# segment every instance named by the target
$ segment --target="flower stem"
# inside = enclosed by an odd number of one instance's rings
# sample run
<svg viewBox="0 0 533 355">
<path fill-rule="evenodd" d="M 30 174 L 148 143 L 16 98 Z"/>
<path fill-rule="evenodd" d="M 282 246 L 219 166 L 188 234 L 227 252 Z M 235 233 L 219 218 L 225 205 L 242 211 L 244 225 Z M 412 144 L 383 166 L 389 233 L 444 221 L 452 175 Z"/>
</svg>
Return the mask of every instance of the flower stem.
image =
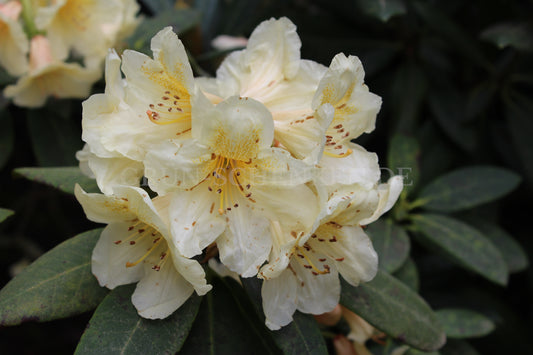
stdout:
<svg viewBox="0 0 533 355">
<path fill-rule="evenodd" d="M 36 35 L 41 33 L 37 28 L 34 21 L 34 13 L 31 0 L 21 0 L 22 8 L 23 6 L 22 15 L 25 26 L 24 26 L 26 34 L 31 39 Z"/>
</svg>

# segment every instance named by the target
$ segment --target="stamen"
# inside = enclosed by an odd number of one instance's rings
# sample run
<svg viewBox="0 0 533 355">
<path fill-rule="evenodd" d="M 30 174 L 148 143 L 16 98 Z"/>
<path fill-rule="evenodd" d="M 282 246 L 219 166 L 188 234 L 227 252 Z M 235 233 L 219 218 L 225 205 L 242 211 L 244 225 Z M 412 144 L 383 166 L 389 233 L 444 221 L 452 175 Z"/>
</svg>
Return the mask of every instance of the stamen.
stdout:
<svg viewBox="0 0 533 355">
<path fill-rule="evenodd" d="M 350 149 L 346 149 L 348 150 L 344 153 L 336 154 L 329 152 L 325 150 L 324 153 L 325 155 L 336 158 L 342 158 L 348 156 L 354 152 Z"/>
<path fill-rule="evenodd" d="M 128 262 L 126 263 L 126 267 L 131 267 L 135 266 L 148 257 L 156 247 L 160 244 L 163 239 L 160 239 L 150 247 L 146 253 L 139 259 L 136 261 L 132 263 Z"/>
<path fill-rule="evenodd" d="M 322 274 L 326 274 L 330 273 L 330 267 L 327 265 L 322 265 L 324 266 L 324 270 L 319 270 L 310 259 L 302 249 L 301 247 L 296 247 L 295 251 L 299 254 L 296 254 L 301 257 L 302 256 L 308 264 L 303 265 L 305 268 L 315 270 L 311 272 L 315 275 Z"/>
</svg>

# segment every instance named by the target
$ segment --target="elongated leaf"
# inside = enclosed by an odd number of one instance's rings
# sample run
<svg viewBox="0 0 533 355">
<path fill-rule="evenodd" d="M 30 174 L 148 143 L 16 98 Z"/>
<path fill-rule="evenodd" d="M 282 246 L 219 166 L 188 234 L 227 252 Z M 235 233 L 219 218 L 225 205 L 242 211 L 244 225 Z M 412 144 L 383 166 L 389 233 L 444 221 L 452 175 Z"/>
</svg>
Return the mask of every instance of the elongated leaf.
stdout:
<svg viewBox="0 0 533 355">
<path fill-rule="evenodd" d="M 180 350 L 185 341 L 195 319 L 201 302 L 201 297 L 194 294 L 180 308 L 167 318 L 160 320 L 150 320 L 140 317 L 131 302 L 131 295 L 136 285 L 126 285 L 114 289 L 99 305 L 90 321 L 87 329 L 80 340 L 75 353 L 80 355 L 91 354 L 143 354 L 173 354 Z"/>
<path fill-rule="evenodd" d="M 420 283 L 418 270 L 415 263 L 412 258 L 409 257 L 401 267 L 392 275 L 401 281 L 415 291 L 418 291 Z"/>
<path fill-rule="evenodd" d="M 204 296 L 202 304 L 196 320 L 180 354 L 189 354 L 193 355 L 200 354 L 270 354 L 269 349 L 264 347 L 264 343 L 258 334 L 247 323 L 241 314 L 238 306 L 233 298 L 229 289 L 221 280 L 215 278 L 211 281 L 214 289 Z"/>
<path fill-rule="evenodd" d="M 14 212 L 14 211 L 8 209 L 0 208 L 0 223 L 7 219 L 8 218 L 15 213 Z"/>
<path fill-rule="evenodd" d="M 533 29 L 526 23 L 502 23 L 500 24 L 494 25 L 488 28 L 481 33 L 480 37 L 485 40 L 491 42 L 501 49 L 510 46 L 523 51 L 533 51 Z"/>
<path fill-rule="evenodd" d="M 422 234 L 419 236 L 421 240 L 437 247 L 439 251 L 450 257 L 460 265 L 467 268 L 500 285 L 506 285 L 508 276 L 508 271 L 504 260 L 501 254 L 495 246 L 482 234 L 472 227 L 462 222 L 452 218 L 441 215 L 433 214 L 414 215 L 413 220 L 415 225 Z"/>
<path fill-rule="evenodd" d="M 398 280 L 384 272 L 380 271 L 372 281 L 362 284 L 358 287 L 354 287 L 342 281 L 341 304 L 357 314 L 374 326 L 396 339 L 421 350 L 432 351 L 440 348 L 445 342 L 445 335 L 438 322 L 435 314 L 424 300 L 407 286 Z"/>
<path fill-rule="evenodd" d="M 39 110 L 29 110 L 27 114 L 27 123 L 32 143 L 34 153 L 38 161 L 40 166 L 67 166 L 76 164 L 75 153 L 82 148 L 81 133 L 81 129 L 78 117 L 76 122 L 68 111 L 70 106 L 62 100 L 60 105 L 55 105 L 51 104 Z M 60 109 L 64 109 L 65 112 L 55 112 Z"/>
<path fill-rule="evenodd" d="M 479 65 L 488 68 L 492 65 L 490 63 L 485 57 L 476 41 L 472 38 L 461 28 L 454 21 L 449 18 L 435 6 L 431 6 L 429 3 L 413 2 L 414 9 L 426 24 L 430 28 L 442 36 L 454 46 L 459 52 Z"/>
<path fill-rule="evenodd" d="M 448 337 L 453 338 L 463 338 L 480 337 L 488 334 L 495 329 L 495 325 L 490 319 L 483 315 L 474 311 L 466 309 L 442 309 L 435 312 L 440 323 L 443 327 Z"/>
<path fill-rule="evenodd" d="M 14 170 L 14 174 L 24 177 L 30 180 L 39 182 L 56 188 L 62 191 L 70 194 L 74 194 L 74 187 L 76 183 L 80 184 L 86 192 L 99 192 L 99 190 L 95 180 L 88 177 L 83 174 L 78 167 L 62 167 L 36 168 L 30 167 L 28 168 L 18 168 Z"/>
<path fill-rule="evenodd" d="M 282 350 L 284 354 L 327 354 L 327 349 L 319 328 L 317 323 L 311 315 L 301 313 L 296 311 L 293 316 L 293 322 L 292 322 L 279 330 L 271 332 L 273 338 L 278 347 Z M 265 318 L 263 313 L 261 293 L 262 282 L 258 279 L 250 278 L 242 279 L 245 291 L 251 299 L 260 318 L 264 322 Z"/>
<path fill-rule="evenodd" d="M 200 19 L 200 15 L 195 10 L 189 9 L 167 9 L 154 17 L 144 21 L 139 25 L 134 33 L 128 40 L 129 46 L 131 48 L 144 53 L 148 55 L 152 55 L 150 48 L 151 38 L 158 32 L 167 26 L 173 26 L 173 31 L 180 35 L 189 30 L 199 23 Z"/>
<path fill-rule="evenodd" d="M 427 81 L 426 77 L 421 69 L 414 62 L 410 61 L 401 65 L 395 74 L 391 87 L 392 105 L 395 117 L 396 125 L 395 131 L 408 135 L 414 132 L 422 103 L 426 95 Z"/>
<path fill-rule="evenodd" d="M 529 262 L 525 251 L 515 239 L 504 230 L 495 224 L 484 220 L 477 220 L 473 222 L 469 221 L 472 225 L 486 236 L 496 247 L 502 255 L 510 273 L 517 272 L 525 270 L 528 266 Z"/>
<path fill-rule="evenodd" d="M 6 164 L 12 153 L 15 139 L 14 134 L 15 136 L 13 121 L 12 117 L 7 110 L 0 108 L 0 123 L 2 127 L 0 131 L 0 169 Z"/>
<path fill-rule="evenodd" d="M 37 321 L 41 322 L 70 316 L 91 310 L 97 306 L 107 293 L 106 289 L 99 286 L 96 279 L 91 272 L 91 258 L 92 250 L 101 233 L 101 229 L 96 229 L 78 235 L 62 243 L 42 256 L 26 268 L 0 291 L 0 326 L 15 325 L 28 321 Z"/>
<path fill-rule="evenodd" d="M 449 339 L 446 344 L 441 350 L 440 353 L 443 355 L 478 355 L 479 353 L 467 342 L 463 340 L 457 339 Z"/>
<path fill-rule="evenodd" d="M 508 170 L 500 168 L 487 166 L 479 166 L 460 169 L 447 174 L 435 180 L 424 188 L 421 192 L 419 198 L 428 202 L 423 206 L 426 210 L 445 212 L 454 212 L 474 207 L 497 199 L 507 194 L 517 187 L 521 179 L 518 175 Z"/>
<path fill-rule="evenodd" d="M 404 229 L 396 225 L 390 220 L 378 220 L 370 225 L 367 231 L 371 237 L 372 243 L 379 257 L 379 267 L 386 272 L 391 273 L 395 271 L 402 266 L 408 257 L 410 249 L 410 241 L 408 236 Z"/>
<path fill-rule="evenodd" d="M 372 0 L 357 0 L 359 6 L 362 11 L 368 15 L 376 18 L 384 22 L 386 22 L 392 17 L 396 15 L 402 15 L 406 13 L 406 9 L 405 5 L 402 0 L 382 0 L 378 1 Z"/>
<path fill-rule="evenodd" d="M 173 6 L 173 4 L 172 0 L 140 0 L 140 2 L 148 8 L 152 13 L 156 14 L 167 11 L 172 10 Z"/>
<path fill-rule="evenodd" d="M 416 139 L 412 137 L 400 134 L 397 134 L 393 136 L 388 149 L 388 168 L 393 170 L 397 174 L 404 176 L 404 191 L 411 191 L 416 187 L 419 176 L 419 166 L 420 148 Z"/>
</svg>

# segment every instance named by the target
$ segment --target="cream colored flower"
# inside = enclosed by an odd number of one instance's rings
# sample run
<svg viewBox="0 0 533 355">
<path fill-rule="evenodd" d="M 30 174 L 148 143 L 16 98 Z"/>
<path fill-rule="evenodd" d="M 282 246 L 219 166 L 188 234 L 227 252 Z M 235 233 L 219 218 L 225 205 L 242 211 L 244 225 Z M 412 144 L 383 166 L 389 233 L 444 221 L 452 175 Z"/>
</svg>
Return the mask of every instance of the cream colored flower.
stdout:
<svg viewBox="0 0 533 355">
<path fill-rule="evenodd" d="M 260 24 L 250 36 L 246 49 L 232 53 L 226 58 L 217 71 L 216 79 L 201 79 L 197 81 L 204 91 L 225 98 L 235 95 L 252 98 L 264 104 L 272 114 L 275 126 L 275 138 L 278 144 L 290 151 L 296 158 L 303 159 L 312 164 L 317 162 L 321 157 L 325 140 L 325 131 L 333 118 L 333 107 L 329 104 L 312 106 L 313 99 L 319 83 L 327 68 L 315 62 L 300 59 L 300 40 L 296 32 L 296 27 L 287 17 L 277 20 L 271 19 Z"/>
<path fill-rule="evenodd" d="M 90 66 L 98 66 L 106 55 L 108 48 L 113 47 L 116 43 L 120 36 L 131 33 L 136 24 L 135 15 L 139 8 L 135 0 L 56 0 L 45 2 L 45 6 L 40 6 L 34 10 L 36 14 L 35 22 L 38 29 L 46 32 L 51 44 L 54 55 L 59 59 L 66 59 L 69 55 L 70 50 L 84 57 L 85 65 Z"/>
<path fill-rule="evenodd" d="M 378 264 L 378 259 L 371 242 L 361 226 L 371 223 L 393 206 L 403 187 L 401 177 L 394 177 L 386 184 L 377 185 L 370 189 L 364 188 L 357 184 L 346 186 L 329 197 L 326 208 L 326 215 L 322 218 L 318 227 L 309 238 L 300 238 L 296 244 L 289 235 L 278 235 L 268 264 L 261 268 L 259 275 L 265 279 L 262 290 L 263 306 L 266 317 L 266 325 L 271 329 L 278 329 L 292 321 L 292 315 L 296 309 L 304 313 L 321 314 L 330 311 L 338 304 L 340 295 L 339 272 L 349 284 L 356 286 L 361 282 L 367 282 L 376 275 Z"/>
<path fill-rule="evenodd" d="M 65 63 L 53 57 L 48 40 L 43 35 L 37 35 L 31 40 L 30 49 L 30 64 L 28 73 L 21 77 L 19 79 L 15 85 L 7 86 L 4 91 L 5 98 L 11 98 L 16 105 L 27 107 L 39 107 L 43 105 L 48 97 L 52 96 L 56 98 L 82 98 L 88 96 L 93 83 L 98 80 L 101 75 L 99 69 L 92 69 L 84 68 L 75 63 Z"/>
<path fill-rule="evenodd" d="M 314 177 L 312 168 L 299 160 L 294 159 L 283 149 L 271 147 L 274 131 L 271 113 L 260 103 L 249 98 L 231 97 L 215 106 L 198 93 L 192 103 L 192 131 L 193 139 L 185 141 L 167 141 L 149 152 L 145 160 L 146 174 L 151 188 L 159 194 L 173 194 L 170 212 L 172 234 L 177 247 L 185 256 L 191 257 L 200 253 L 206 247 L 216 241 L 222 262 L 231 270 L 245 277 L 253 276 L 268 257 L 272 246 L 272 223 L 278 223 L 286 229 L 293 240 L 309 232 L 319 212 L 319 201 L 314 189 L 307 185 Z"/>
<path fill-rule="evenodd" d="M 11 1 L 0 4 L 0 66 L 4 67 L 7 72 L 14 76 L 23 75 L 28 69 L 28 63 L 27 54 L 29 50 L 29 42 L 25 34 L 21 24 L 17 20 L 22 10 L 21 2 L 15 1 Z"/>
<path fill-rule="evenodd" d="M 151 200 L 143 189 L 132 187 L 115 187 L 113 195 L 87 194 L 76 184 L 75 194 L 89 219 L 96 222 L 108 224 L 102 233 L 93 251 L 92 258 L 92 271 L 100 285 L 112 289 L 118 286 L 136 282 L 137 286 L 132 296 L 132 302 L 142 317 L 154 319 L 167 317 L 182 305 L 194 291 L 200 295 L 207 293 L 212 287 L 206 283 L 204 270 L 197 261 L 183 257 L 170 240 L 170 235 L 167 217 L 169 200 L 161 196 Z"/>
</svg>

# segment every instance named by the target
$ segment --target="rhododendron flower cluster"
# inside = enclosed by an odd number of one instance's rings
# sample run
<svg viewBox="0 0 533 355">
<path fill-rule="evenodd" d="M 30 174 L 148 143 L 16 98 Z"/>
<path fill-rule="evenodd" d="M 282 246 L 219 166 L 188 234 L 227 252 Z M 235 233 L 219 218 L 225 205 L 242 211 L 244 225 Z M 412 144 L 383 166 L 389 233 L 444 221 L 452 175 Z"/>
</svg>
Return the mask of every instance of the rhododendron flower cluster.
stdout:
<svg viewBox="0 0 533 355">
<path fill-rule="evenodd" d="M 78 0 L 38 1 L 34 0 L 10 1 L 0 0 L 0 66 L 9 74 L 19 79 L 15 84 L 7 86 L 3 93 L 5 97 L 11 98 L 16 105 L 27 107 L 41 107 L 49 96 L 60 98 L 84 98 L 88 96 L 93 83 L 101 77 L 101 66 L 109 48 L 132 33 L 139 21 L 135 17 L 139 7 L 135 0 L 98 0 L 94 1 Z"/>
<path fill-rule="evenodd" d="M 170 27 L 162 30 L 151 40 L 153 58 L 131 50 L 125 50 L 121 58 L 112 50 L 106 58 L 106 93 L 91 96 L 83 105 L 83 140 L 88 144 L 77 154 L 82 170 L 95 178 L 103 194 L 90 194 L 77 187 L 75 192 L 89 219 L 108 224 L 93 252 L 92 270 L 101 285 L 111 288 L 138 281 L 132 300 L 140 315 L 147 318 L 164 318 L 179 308 L 193 292 L 202 295 L 211 289 L 199 260 L 205 261 L 208 248 L 234 276 L 263 278 L 262 295 L 266 324 L 271 329 L 277 329 L 291 322 L 294 311 L 316 314 L 331 311 L 338 303 L 340 295 L 339 273 L 351 286 L 371 280 L 377 272 L 378 258 L 363 228 L 392 207 L 402 188 L 401 176 L 392 177 L 387 183 L 380 183 L 380 168 L 375 154 L 352 142 L 357 136 L 373 131 L 382 100 L 364 85 L 364 70 L 358 57 L 337 54 L 328 67 L 300 58 L 300 41 L 294 24 L 286 18 L 264 21 L 253 32 L 245 49 L 231 53 L 221 65 L 214 78 L 194 78 L 183 45 Z M 151 194 L 142 188 L 141 181 L 147 181 Z"/>
</svg>

